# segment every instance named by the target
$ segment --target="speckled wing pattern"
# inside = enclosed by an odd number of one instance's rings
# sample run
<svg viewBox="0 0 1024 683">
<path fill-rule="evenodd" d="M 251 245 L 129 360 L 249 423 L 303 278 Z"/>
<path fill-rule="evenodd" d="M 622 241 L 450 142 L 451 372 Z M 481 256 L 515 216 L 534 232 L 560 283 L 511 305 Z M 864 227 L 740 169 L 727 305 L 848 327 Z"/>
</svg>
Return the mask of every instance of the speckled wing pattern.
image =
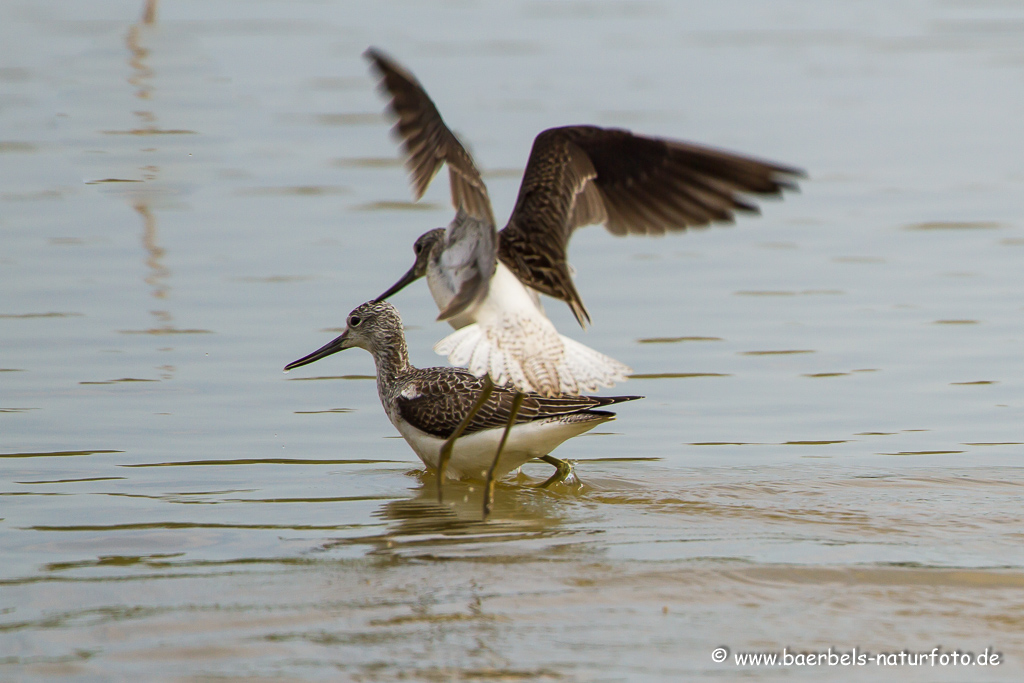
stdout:
<svg viewBox="0 0 1024 683">
<path fill-rule="evenodd" d="M 412 370 L 395 389 L 394 402 L 401 417 L 414 427 L 441 438 L 448 438 L 479 397 L 484 381 L 467 371 L 455 368 L 426 368 Z M 637 396 L 600 397 L 563 394 L 549 397 L 528 392 L 516 417 L 517 424 L 559 416 L 566 416 L 617 403 L 642 398 Z M 488 429 L 502 428 L 508 423 L 516 390 L 510 386 L 497 387 L 466 429 L 466 435 Z"/>
<path fill-rule="evenodd" d="M 446 125 L 433 102 L 414 76 L 379 50 L 371 47 L 363 53 L 369 59 L 381 77 L 382 90 L 390 96 L 389 109 L 397 119 L 395 130 L 402 143 L 406 158 L 406 165 L 411 175 L 415 198 L 419 200 L 443 163 L 448 163 L 452 201 L 455 208 L 460 208 L 470 215 L 494 223 L 493 211 L 486 186 L 470 154 Z"/>
<path fill-rule="evenodd" d="M 793 178 L 804 175 L 799 169 L 683 142 L 639 136 L 624 130 L 581 125 L 547 129 L 536 137 L 509 224 L 499 234 L 499 258 L 528 286 L 568 303 L 581 326 L 589 322 L 589 316 L 573 284 L 567 262 L 567 247 L 574 228 L 601 222 L 615 235 L 638 234 L 657 235 L 720 221 L 732 221 L 736 211 L 757 213 L 757 206 L 741 198 L 742 193 L 774 195 L 796 187 Z"/>
</svg>

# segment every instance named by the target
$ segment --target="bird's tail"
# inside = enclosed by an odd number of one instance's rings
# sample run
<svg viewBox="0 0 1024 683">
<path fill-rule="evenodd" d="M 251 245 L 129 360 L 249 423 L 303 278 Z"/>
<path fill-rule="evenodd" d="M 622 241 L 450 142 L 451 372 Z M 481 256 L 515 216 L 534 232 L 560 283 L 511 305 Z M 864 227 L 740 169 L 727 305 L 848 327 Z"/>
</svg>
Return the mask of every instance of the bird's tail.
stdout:
<svg viewBox="0 0 1024 683">
<path fill-rule="evenodd" d="M 556 333 L 554 344 L 546 344 L 542 350 L 531 352 L 516 344 L 502 344 L 496 334 L 476 322 L 457 330 L 434 345 L 435 352 L 448 358 L 451 364 L 467 368 L 478 377 L 488 373 L 498 385 L 511 381 L 518 389 L 549 395 L 564 393 L 577 395 L 596 391 L 601 387 L 609 387 L 628 378 L 631 371 L 629 367 L 572 339 Z"/>
<path fill-rule="evenodd" d="M 633 371 L 630 367 L 606 355 L 592 349 L 566 336 L 559 335 L 566 351 L 564 365 L 571 376 L 575 378 L 576 390 L 568 393 L 584 394 L 596 391 L 601 387 L 612 387 L 616 382 L 625 381 Z"/>
</svg>

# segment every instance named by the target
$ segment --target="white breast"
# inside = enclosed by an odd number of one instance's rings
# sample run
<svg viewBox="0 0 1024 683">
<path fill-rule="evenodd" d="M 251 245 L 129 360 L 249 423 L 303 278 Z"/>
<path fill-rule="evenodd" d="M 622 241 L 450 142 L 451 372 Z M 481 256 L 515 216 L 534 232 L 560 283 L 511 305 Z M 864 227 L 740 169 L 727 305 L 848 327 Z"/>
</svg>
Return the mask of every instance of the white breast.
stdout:
<svg viewBox="0 0 1024 683">
<path fill-rule="evenodd" d="M 504 316 L 513 315 L 546 318 L 536 295 L 526 288 L 510 270 L 499 261 L 489 284 L 488 294 L 480 303 L 448 321 L 456 330 L 478 321 L 486 325 L 493 325 Z M 452 282 L 438 269 L 430 268 L 427 273 L 426 279 L 432 296 L 439 310 L 445 310 L 456 295 Z"/>
<path fill-rule="evenodd" d="M 495 477 L 499 477 L 518 468 L 528 461 L 550 453 L 565 440 L 583 433 L 613 418 L 612 416 L 579 416 L 575 420 L 558 417 L 515 425 L 504 448 Z M 492 462 L 503 433 L 504 428 L 495 428 L 474 433 L 460 438 L 456 441 L 446 472 L 447 478 L 484 480 Z M 422 432 L 400 418 L 392 422 L 424 463 L 432 469 L 436 469 L 444 439 Z"/>
</svg>

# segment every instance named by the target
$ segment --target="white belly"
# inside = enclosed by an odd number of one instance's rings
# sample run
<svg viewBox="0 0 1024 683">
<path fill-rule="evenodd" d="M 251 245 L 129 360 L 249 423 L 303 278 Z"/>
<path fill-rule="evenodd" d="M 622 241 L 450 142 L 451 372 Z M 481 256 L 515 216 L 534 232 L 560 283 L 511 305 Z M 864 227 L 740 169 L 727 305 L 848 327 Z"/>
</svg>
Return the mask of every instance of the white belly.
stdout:
<svg viewBox="0 0 1024 683">
<path fill-rule="evenodd" d="M 505 265 L 498 261 L 494 274 L 491 279 L 488 294 L 473 311 L 471 321 L 486 325 L 493 325 L 506 318 L 515 317 L 542 318 L 547 322 L 547 318 L 540 306 L 539 301 Z"/>
<path fill-rule="evenodd" d="M 516 469 L 528 461 L 548 454 L 564 441 L 589 430 L 614 417 L 607 415 L 586 419 L 581 416 L 568 419 L 554 418 L 515 425 L 503 450 L 495 476 L 500 477 Z M 504 429 L 498 428 L 474 433 L 460 438 L 456 441 L 446 471 L 447 478 L 484 480 L 492 463 Z M 444 439 L 422 432 L 399 418 L 395 425 L 420 458 L 429 468 L 436 470 Z"/>
</svg>

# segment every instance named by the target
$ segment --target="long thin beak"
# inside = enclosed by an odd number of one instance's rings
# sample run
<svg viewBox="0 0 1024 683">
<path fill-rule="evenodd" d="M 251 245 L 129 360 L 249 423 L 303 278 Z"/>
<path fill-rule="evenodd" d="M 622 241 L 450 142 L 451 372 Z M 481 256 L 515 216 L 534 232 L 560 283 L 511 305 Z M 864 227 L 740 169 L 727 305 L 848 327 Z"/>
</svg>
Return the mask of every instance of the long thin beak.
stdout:
<svg viewBox="0 0 1024 683">
<path fill-rule="evenodd" d="M 384 301 L 410 284 L 422 276 L 416 275 L 417 264 L 414 263 L 413 267 L 408 270 L 395 284 L 374 300 L 378 301 Z"/>
<path fill-rule="evenodd" d="M 348 328 L 341 335 L 317 350 L 304 357 L 292 362 L 285 366 L 284 370 L 288 371 L 298 367 L 306 365 L 348 348 L 345 343 L 348 339 Z"/>
</svg>

